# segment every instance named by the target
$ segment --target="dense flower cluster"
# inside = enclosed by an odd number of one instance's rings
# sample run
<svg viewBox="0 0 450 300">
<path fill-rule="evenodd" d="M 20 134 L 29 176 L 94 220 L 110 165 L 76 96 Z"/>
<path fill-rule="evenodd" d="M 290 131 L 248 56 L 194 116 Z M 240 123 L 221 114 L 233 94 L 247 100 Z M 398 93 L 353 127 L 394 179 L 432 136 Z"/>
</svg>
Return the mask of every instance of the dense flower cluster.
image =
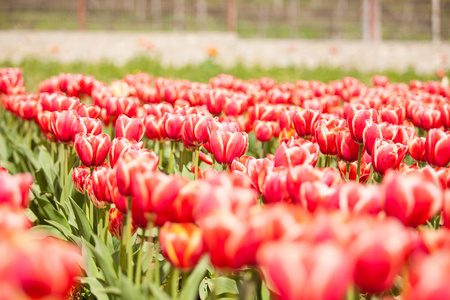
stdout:
<svg viewBox="0 0 450 300">
<path fill-rule="evenodd" d="M 433 299 L 449 297 L 450 229 L 450 132 L 450 88 L 438 82 L 411 81 L 409 85 L 392 83 L 385 76 L 374 76 L 372 88 L 351 77 L 328 83 L 301 80 L 295 83 L 276 83 L 272 78 L 245 81 L 223 74 L 210 79 L 208 84 L 157 77 L 139 73 L 107 84 L 82 74 L 61 74 L 40 83 L 39 94 L 2 95 L 2 107 L 25 120 L 34 120 L 49 141 L 73 145 L 83 166 L 73 169 L 73 184 L 80 193 L 86 192 L 97 209 L 109 208 L 109 232 L 122 241 L 126 229 L 132 236 L 139 227 L 142 232 L 153 225 L 159 228 L 159 241 L 163 255 L 176 268 L 191 270 L 205 253 L 216 268 L 226 272 L 252 267 L 258 270 L 271 293 L 278 299 L 342 299 L 349 289 L 355 287 L 362 293 L 383 295 L 393 288 L 405 299 Z M 192 165 L 186 154 L 192 152 Z M 170 144 L 170 159 L 165 153 Z M 216 164 L 222 165 L 223 171 L 218 171 Z"/>
</svg>

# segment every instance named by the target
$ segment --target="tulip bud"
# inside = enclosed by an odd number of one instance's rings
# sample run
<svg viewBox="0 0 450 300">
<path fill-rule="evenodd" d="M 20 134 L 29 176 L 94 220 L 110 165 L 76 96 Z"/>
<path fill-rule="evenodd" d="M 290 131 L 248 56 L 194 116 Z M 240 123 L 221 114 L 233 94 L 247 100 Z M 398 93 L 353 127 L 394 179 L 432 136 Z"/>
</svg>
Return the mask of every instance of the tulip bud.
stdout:
<svg viewBox="0 0 450 300">
<path fill-rule="evenodd" d="M 348 124 L 350 133 L 353 138 L 357 143 L 362 144 L 364 140 L 363 136 L 364 130 L 367 126 L 373 123 L 378 123 L 380 119 L 380 116 L 378 111 L 374 109 L 368 109 L 370 110 L 362 109 L 359 110 L 353 106 L 350 109 L 347 119 Z"/>
<path fill-rule="evenodd" d="M 117 185 L 121 194 L 125 196 L 133 196 L 131 186 L 133 182 L 137 182 L 144 173 L 149 172 L 153 172 L 157 169 L 159 161 L 159 157 L 153 152 L 149 150 L 145 149 L 139 150 L 132 150 L 125 152 L 117 162 L 116 167 Z"/>
<path fill-rule="evenodd" d="M 72 179 L 74 186 L 78 192 L 84 194 L 85 192 L 85 188 L 87 180 L 89 180 L 90 174 L 90 170 L 89 168 L 84 166 L 73 168 Z"/>
<path fill-rule="evenodd" d="M 26 208 L 29 204 L 29 196 L 30 188 L 33 182 L 33 178 L 30 174 L 26 173 L 19 174 L 15 175 L 10 175 L 4 172 L 0 172 L 0 204 L 7 204 L 11 205 L 15 207 L 21 207 Z"/>
<path fill-rule="evenodd" d="M 425 144 L 425 151 L 428 163 L 433 166 L 445 167 L 449 164 L 450 160 L 450 133 L 437 129 L 430 129 L 427 134 Z"/>
<path fill-rule="evenodd" d="M 425 145 L 426 139 L 422 137 L 417 137 L 413 139 L 412 138 L 409 144 L 409 153 L 413 159 L 419 162 L 424 162 L 428 159 L 426 158 Z"/>
<path fill-rule="evenodd" d="M 120 240 L 122 235 L 123 222 L 124 222 L 123 218 L 123 214 L 117 209 L 112 207 L 109 211 L 109 217 L 108 230 L 116 239 Z M 131 236 L 135 234 L 138 228 L 134 223 L 132 219 L 131 225 L 132 223 Z"/>
<path fill-rule="evenodd" d="M 120 137 L 112 140 L 111 146 L 109 154 L 109 160 L 112 168 L 115 168 L 114 167 L 121 156 L 121 155 L 127 151 L 135 150 L 139 150 L 143 148 L 143 142 L 139 142 L 139 143 L 134 140 L 130 140 L 124 137 Z"/>
<path fill-rule="evenodd" d="M 316 128 L 318 124 L 320 113 L 317 111 L 310 109 L 306 109 L 301 111 L 296 111 L 293 116 L 292 121 L 294 127 L 297 133 L 301 137 L 306 137 L 314 136 Z"/>
<path fill-rule="evenodd" d="M 347 130 L 342 130 L 337 133 L 336 140 L 338 157 L 347 162 L 352 162 L 357 160 L 358 158 L 359 150 L 359 146 L 353 139 L 349 131 Z"/>
<path fill-rule="evenodd" d="M 75 140 L 77 134 L 83 132 L 87 134 L 89 134 L 98 135 L 102 133 L 102 124 L 100 120 L 99 119 L 95 119 L 76 116 L 74 122 L 73 120 L 71 131 L 72 129 L 72 139 Z"/>
<path fill-rule="evenodd" d="M 164 136 L 174 141 L 178 141 L 181 139 L 182 135 L 182 128 L 185 121 L 186 116 L 176 114 L 166 113 L 163 118 L 163 128 Z"/>
<path fill-rule="evenodd" d="M 212 120 L 212 118 L 199 115 L 200 114 L 193 114 L 188 116 L 183 124 L 181 134 L 182 132 L 182 139 L 185 146 L 191 149 L 202 145 L 207 142 L 208 142 L 210 134 L 208 128 L 209 124 Z"/>
<path fill-rule="evenodd" d="M 162 253 L 174 267 L 186 270 L 192 269 L 198 262 L 205 250 L 202 238 L 202 233 L 199 227 L 192 223 L 172 223 L 168 222 L 160 230 L 159 237 Z"/>
<path fill-rule="evenodd" d="M 349 259 L 343 250 L 336 245 L 331 243 L 315 244 L 303 242 L 304 243 L 285 241 L 267 243 L 262 246 L 257 253 L 257 261 L 264 279 L 268 288 L 276 298 L 283 299 L 342 299 L 351 282 L 352 269 L 352 265 Z"/>
<path fill-rule="evenodd" d="M 256 137 L 259 141 L 266 142 L 270 140 L 275 134 L 276 133 L 277 125 L 275 122 L 269 122 L 257 120 L 254 124 L 254 130 L 253 128 Z"/>
<path fill-rule="evenodd" d="M 141 140 L 143 136 L 145 131 L 144 126 L 141 120 L 136 118 L 130 118 L 125 115 L 120 115 L 115 123 L 116 137 L 124 137 L 131 140 L 135 140 L 137 143 Z"/>
<path fill-rule="evenodd" d="M 408 149 L 407 146 L 397 143 L 380 139 L 376 139 L 373 150 L 372 159 L 372 164 L 375 171 L 376 172 L 382 175 L 384 175 L 388 169 L 397 169 L 400 165 L 404 158 Z"/>
<path fill-rule="evenodd" d="M 68 143 L 73 141 L 72 132 L 72 125 L 75 120 L 75 114 L 71 111 L 64 111 L 60 112 L 54 111 L 56 112 L 52 112 L 50 120 L 51 132 L 54 136 L 55 140 L 64 143 Z"/>
<path fill-rule="evenodd" d="M 443 194 L 438 182 L 430 169 L 423 169 L 420 171 L 411 171 L 410 173 L 399 175 L 392 172 L 386 175 L 383 180 L 383 184 L 385 189 L 385 211 L 388 216 L 393 216 L 397 218 L 404 224 L 408 226 L 416 227 L 424 223 L 431 218 L 441 209 L 443 200 Z"/>
<path fill-rule="evenodd" d="M 74 145 L 77 154 L 84 165 L 90 167 L 100 166 L 105 160 L 107 156 L 110 149 L 110 139 L 109 135 L 105 134 L 96 135 L 81 133 L 77 135 Z"/>
<path fill-rule="evenodd" d="M 228 165 L 232 163 L 235 158 L 238 158 L 245 154 L 248 147 L 248 137 L 247 133 L 239 132 L 219 131 L 215 131 L 211 133 L 209 144 L 211 151 L 215 158 L 217 162 L 223 165 Z"/>
<path fill-rule="evenodd" d="M 274 162 L 274 167 L 279 167 L 283 166 L 286 167 L 299 165 L 308 164 L 315 166 L 318 160 L 319 156 L 319 145 L 303 140 L 294 141 L 296 140 L 292 140 L 287 143 L 282 143 L 275 153 Z"/>
</svg>

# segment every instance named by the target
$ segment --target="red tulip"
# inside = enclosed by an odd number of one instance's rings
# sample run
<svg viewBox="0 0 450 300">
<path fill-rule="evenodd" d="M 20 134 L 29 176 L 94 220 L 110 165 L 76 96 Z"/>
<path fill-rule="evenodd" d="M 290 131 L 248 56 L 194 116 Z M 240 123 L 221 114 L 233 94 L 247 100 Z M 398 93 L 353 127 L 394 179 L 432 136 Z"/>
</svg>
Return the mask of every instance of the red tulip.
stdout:
<svg viewBox="0 0 450 300">
<path fill-rule="evenodd" d="M 270 170 L 266 169 L 262 170 L 259 176 L 260 180 L 263 178 L 263 180 L 260 184 L 263 199 L 265 203 L 286 202 L 290 202 L 290 198 L 288 193 L 286 181 L 287 181 L 287 169 L 284 167 L 278 167 Z"/>
<path fill-rule="evenodd" d="M 261 171 L 265 168 L 272 169 L 274 164 L 273 161 L 267 158 L 257 159 L 253 157 L 249 156 L 242 156 L 242 157 L 233 161 L 230 167 L 230 171 L 236 174 L 244 174 L 251 179 L 252 185 L 255 190 L 259 191 L 258 177 Z"/>
<path fill-rule="evenodd" d="M 306 109 L 304 110 L 295 112 L 292 119 L 292 123 L 297 133 L 301 137 L 307 137 L 314 136 L 316 128 L 318 124 L 320 113 L 317 111 L 310 109 Z"/>
<path fill-rule="evenodd" d="M 52 113 L 47 111 L 42 111 L 44 112 L 39 112 L 37 116 L 36 117 L 36 121 L 40 128 L 43 134 L 46 135 L 46 134 L 51 132 L 51 117 Z"/>
<path fill-rule="evenodd" d="M 72 139 L 75 140 L 77 134 L 83 132 L 87 134 L 89 134 L 98 135 L 102 133 L 102 124 L 100 120 L 99 119 L 95 119 L 76 116 L 74 121 L 73 121 L 71 129 L 72 133 Z"/>
<path fill-rule="evenodd" d="M 213 119 L 211 117 L 207 117 L 197 114 L 192 114 L 187 116 L 185 122 L 183 123 L 181 133 L 183 142 L 185 146 L 192 149 L 200 146 L 207 142 L 208 142 L 210 134 L 208 128 L 209 124 Z"/>
<path fill-rule="evenodd" d="M 445 128 L 450 129 L 450 104 L 448 103 L 442 103 L 439 107 L 441 116 L 441 120 L 444 127 L 445 125 Z"/>
<path fill-rule="evenodd" d="M 8 204 L 15 207 L 21 207 L 26 208 L 29 204 L 29 196 L 30 188 L 34 180 L 32 176 L 27 173 L 12 175 L 2 172 L 0 172 L 0 204 Z"/>
<path fill-rule="evenodd" d="M 428 163 L 433 166 L 445 167 L 449 164 L 450 160 L 450 133 L 437 129 L 430 129 L 427 134 L 425 144 L 425 151 Z"/>
<path fill-rule="evenodd" d="M 103 107 L 106 111 L 107 115 L 111 117 L 115 117 L 119 116 L 123 114 L 130 118 L 135 116 L 139 105 L 139 99 L 135 97 L 109 97 L 105 99 Z"/>
<path fill-rule="evenodd" d="M 401 106 L 396 106 L 394 107 L 387 107 L 383 109 L 381 109 L 381 118 L 383 122 L 387 122 L 391 124 L 398 125 L 402 125 L 405 119 L 405 107 Z"/>
<path fill-rule="evenodd" d="M 364 161 L 361 161 L 359 182 L 366 182 L 369 178 L 370 172 L 371 166 L 372 168 L 372 163 L 368 163 Z M 355 181 L 357 176 L 356 177 L 357 171 L 357 161 L 350 163 L 349 170 L 349 180 Z M 338 164 L 338 168 L 340 172 L 342 180 L 346 178 L 346 174 L 347 166 L 345 162 L 341 161 Z"/>
<path fill-rule="evenodd" d="M 328 155 L 332 156 L 337 155 L 336 139 L 338 131 L 343 129 L 344 127 L 345 120 L 333 119 L 329 121 L 321 121 L 319 122 L 315 132 L 315 137 L 320 150 L 324 155 Z"/>
<path fill-rule="evenodd" d="M 141 120 L 136 118 L 130 118 L 125 115 L 120 115 L 117 120 L 115 124 L 116 137 L 125 137 L 128 139 L 132 139 L 138 142 L 142 139 L 145 131 L 144 126 Z"/>
<path fill-rule="evenodd" d="M 85 166 L 91 167 L 100 166 L 105 160 L 107 156 L 110 149 L 110 139 L 109 135 L 105 134 L 96 135 L 81 133 L 77 135 L 75 140 L 74 145 L 75 150 L 81 161 Z"/>
<path fill-rule="evenodd" d="M 182 128 L 185 121 L 186 117 L 182 115 L 166 113 L 163 118 L 163 130 L 165 134 L 164 135 L 171 140 L 175 141 L 179 141 L 182 137 Z"/>
<path fill-rule="evenodd" d="M 97 119 L 100 115 L 101 108 L 98 106 L 94 104 L 88 105 L 84 104 L 80 104 L 77 108 L 76 111 L 78 116 L 83 117 Z"/>
<path fill-rule="evenodd" d="M 226 97 L 223 106 L 223 110 L 226 115 L 228 115 L 235 116 L 240 115 L 246 111 L 247 107 L 247 99 L 243 96 L 238 95 L 240 94 L 235 94 L 230 97 Z"/>
<path fill-rule="evenodd" d="M 359 146 L 353 139 L 349 131 L 347 130 L 342 130 L 337 133 L 336 140 L 338 157 L 347 162 L 352 162 L 357 160 L 358 158 L 359 150 Z"/>
<path fill-rule="evenodd" d="M 295 199 L 299 198 L 301 206 L 306 208 L 309 212 L 313 213 L 319 209 L 336 209 L 339 207 L 330 201 L 330 200 L 336 188 L 330 187 L 324 183 L 320 181 L 306 181 L 301 184 L 300 191 L 300 195 L 294 198 Z"/>
<path fill-rule="evenodd" d="M 124 221 L 123 215 L 119 210 L 115 208 L 110 208 L 109 213 L 108 218 L 109 216 L 108 230 L 116 239 L 120 240 L 122 236 L 123 223 Z M 132 223 L 131 236 L 135 234 L 138 228 L 135 224 L 133 220 L 132 219 L 131 225 Z M 140 241 L 143 242 L 145 241 Z"/>
<path fill-rule="evenodd" d="M 254 124 L 254 128 L 253 129 L 256 137 L 259 141 L 266 142 L 270 140 L 274 135 L 276 130 L 276 123 L 257 120 Z"/>
<path fill-rule="evenodd" d="M 192 223 L 166 223 L 160 230 L 159 237 L 162 253 L 174 267 L 186 270 L 192 269 L 198 262 L 204 252 L 204 246 L 202 236 L 202 232 L 199 227 Z"/>
<path fill-rule="evenodd" d="M 279 167 L 283 166 L 286 167 L 299 165 L 308 164 L 315 166 L 318 160 L 319 156 L 319 145 L 303 140 L 294 141 L 293 139 L 287 143 L 283 142 L 279 147 L 275 153 L 274 162 L 274 167 Z"/>
<path fill-rule="evenodd" d="M 209 253 L 211 262 L 216 268 L 227 269 L 238 269 L 246 265 L 251 265 L 255 263 L 256 244 L 249 243 L 248 237 L 251 229 L 247 222 L 228 211 L 217 211 L 201 219 L 199 223 L 200 228 L 203 234 L 203 238 L 207 252 Z"/>
<path fill-rule="evenodd" d="M 385 189 L 385 211 L 388 216 L 393 216 L 397 218 L 403 223 L 408 226 L 416 227 L 424 223 L 435 215 L 442 208 L 443 194 L 438 182 L 432 173 L 429 169 L 423 169 L 423 171 L 413 171 L 407 174 L 399 175 L 392 172 L 386 175 L 383 180 L 383 184 Z"/>
<path fill-rule="evenodd" d="M 261 247 L 257 254 L 257 261 L 266 285 L 276 298 L 289 300 L 300 299 L 314 300 L 323 299 L 337 300 L 343 298 L 347 289 L 351 282 L 352 268 L 351 263 L 344 251 L 335 245 L 330 243 L 317 244 L 303 243 L 285 241 L 266 243 Z"/>
<path fill-rule="evenodd" d="M 2 299 L 64 299 L 75 284 L 78 276 L 82 276 L 82 270 L 81 268 L 83 260 L 79 249 L 75 245 L 64 242 L 57 239 L 47 238 L 43 238 L 30 233 L 17 234 L 14 239 L 8 239 L 2 238 L 0 245 L 3 253 L 8 259 L 4 261 L 0 267 L 0 287 L 2 291 Z M 16 294 L 12 298 L 8 298 L 8 289 L 16 290 Z"/>
<path fill-rule="evenodd" d="M 407 146 L 398 143 L 396 144 L 393 142 L 380 139 L 376 139 L 373 150 L 372 159 L 372 164 L 375 172 L 384 175 L 388 169 L 397 169 L 400 165 L 404 158 L 408 149 Z"/>
<path fill-rule="evenodd" d="M 206 102 L 208 110 L 211 114 L 219 115 L 222 111 L 223 106 L 227 95 L 227 90 L 221 89 L 211 89 L 213 90 L 209 90 L 206 94 Z"/>
<path fill-rule="evenodd" d="M 421 300 L 444 299 L 450 298 L 450 287 L 448 284 L 450 277 L 449 271 L 450 267 L 450 256 L 447 249 L 438 251 L 427 256 L 417 258 L 411 268 L 409 279 L 410 288 L 403 295 L 405 300 Z"/>
<path fill-rule="evenodd" d="M 426 155 L 425 148 L 426 139 L 422 137 L 417 137 L 413 139 L 412 138 L 409 144 L 409 153 L 413 159 L 419 162 L 423 162 L 427 161 Z"/>
<path fill-rule="evenodd" d="M 376 185 L 365 185 L 354 182 L 351 182 L 340 185 L 337 189 L 331 201 L 339 204 L 339 210 L 346 215 L 350 214 L 357 215 L 376 215 L 384 208 L 384 200 L 381 189 Z"/>
<path fill-rule="evenodd" d="M 54 136 L 55 140 L 64 143 L 68 143 L 73 141 L 72 132 L 72 125 L 75 120 L 75 114 L 71 111 L 64 111 L 60 112 L 54 111 L 56 112 L 52 112 L 50 121 L 51 131 L 50 131 Z"/>
<path fill-rule="evenodd" d="M 450 190 L 448 190 L 444 192 L 444 199 L 443 203 L 442 212 L 443 226 L 446 228 L 450 229 Z"/>
<path fill-rule="evenodd" d="M 350 109 L 347 119 L 348 124 L 350 133 L 353 138 L 357 143 L 362 144 L 364 140 L 363 136 L 364 130 L 367 126 L 373 123 L 378 123 L 380 120 L 380 116 L 378 111 L 374 109 L 361 109 L 359 110 L 353 106 Z"/>
<path fill-rule="evenodd" d="M 149 115 L 143 119 L 143 123 L 145 128 L 145 133 L 148 139 L 153 140 L 161 141 L 165 138 L 164 133 L 163 124 L 164 126 L 163 120 L 164 119 L 160 118 L 159 119 L 152 115 Z"/>
<path fill-rule="evenodd" d="M 372 82 L 375 87 L 385 87 L 389 84 L 389 80 L 387 76 L 379 75 L 373 75 L 372 78 Z"/>
<path fill-rule="evenodd" d="M 124 137 L 120 137 L 112 140 L 111 146 L 109 154 L 109 160 L 112 168 L 114 168 L 121 155 L 127 151 L 134 150 L 139 150 L 143 148 L 143 142 L 138 143 L 134 140 L 130 140 Z"/>
<path fill-rule="evenodd" d="M 131 150 L 126 152 L 122 154 L 119 160 L 117 161 L 116 166 L 117 185 L 121 194 L 125 196 L 132 196 L 132 182 L 139 180 L 142 175 L 147 172 L 153 172 L 157 169 L 159 162 L 159 157 L 153 152 L 149 150 L 145 149 L 139 150 Z"/>
<path fill-rule="evenodd" d="M 373 224 L 369 224 L 369 228 L 365 229 L 352 241 L 349 253 L 355 261 L 355 267 L 353 277 L 355 282 L 363 291 L 371 293 L 380 293 L 390 288 L 394 283 L 394 281 L 401 271 L 405 261 L 410 241 L 409 234 L 400 223 L 392 219 L 388 219 L 381 221 L 373 222 Z"/>
<path fill-rule="evenodd" d="M 83 194 L 85 193 L 85 189 L 86 183 L 90 176 L 90 172 L 89 168 L 84 166 L 79 166 L 81 167 L 74 168 L 73 171 L 72 175 L 72 179 L 74 186 L 78 192 Z"/>
<path fill-rule="evenodd" d="M 215 131 L 211 133 L 209 144 L 211 148 L 211 151 L 215 158 L 217 162 L 223 165 L 228 165 L 232 163 L 235 158 L 238 158 L 245 154 L 248 147 L 248 137 L 247 133 L 239 132 L 219 131 Z"/>
</svg>

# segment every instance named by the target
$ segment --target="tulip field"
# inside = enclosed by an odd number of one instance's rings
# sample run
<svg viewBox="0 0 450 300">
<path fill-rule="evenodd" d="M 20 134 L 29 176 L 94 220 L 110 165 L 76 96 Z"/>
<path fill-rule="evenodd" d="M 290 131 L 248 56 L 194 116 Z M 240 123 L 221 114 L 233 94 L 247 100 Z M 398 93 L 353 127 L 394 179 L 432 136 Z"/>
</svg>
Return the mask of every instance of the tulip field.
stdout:
<svg viewBox="0 0 450 300">
<path fill-rule="evenodd" d="M 210 78 L 208 83 L 158 77 L 141 72 L 107 83 L 85 74 L 62 73 L 39 82 L 38 93 L 27 92 L 21 68 L 0 68 L 0 255 L 0 300 L 45 299 L 157 299 L 200 300 L 227 299 L 264 300 L 272 299 L 315 300 L 398 299 L 405 300 L 450 299 L 450 131 L 450 88 L 445 81 L 391 83 L 386 76 L 374 75 L 369 86 L 350 76 L 326 83 L 318 81 L 277 82 L 269 77 L 246 80 L 223 74 Z"/>
</svg>

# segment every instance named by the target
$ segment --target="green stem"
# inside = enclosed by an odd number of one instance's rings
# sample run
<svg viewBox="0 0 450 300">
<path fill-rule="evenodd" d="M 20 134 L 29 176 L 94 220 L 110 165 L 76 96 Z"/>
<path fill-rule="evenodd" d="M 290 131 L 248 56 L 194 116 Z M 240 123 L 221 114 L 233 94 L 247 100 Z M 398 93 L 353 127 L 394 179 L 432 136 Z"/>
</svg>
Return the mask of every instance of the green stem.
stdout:
<svg viewBox="0 0 450 300">
<path fill-rule="evenodd" d="M 163 142 L 159 142 L 159 167 L 163 168 L 162 167 L 163 161 Z"/>
<path fill-rule="evenodd" d="M 148 256 L 149 262 L 148 267 L 146 273 L 146 275 L 148 282 L 153 282 L 153 267 L 152 267 L 154 251 L 155 250 L 154 247 L 152 231 L 153 226 L 153 222 L 149 220 L 147 226 L 147 230 L 149 234 L 148 241 L 148 248 L 149 246 L 148 252 Z"/>
<path fill-rule="evenodd" d="M 176 300 L 178 295 L 179 279 L 179 272 L 178 268 L 174 267 L 173 266 L 171 277 L 171 293 L 172 299 Z"/>
<path fill-rule="evenodd" d="M 200 152 L 198 145 L 195 149 L 195 155 L 194 153 L 195 157 L 194 163 L 195 169 L 195 180 L 198 180 L 198 173 L 199 157 L 199 150 Z"/>
<path fill-rule="evenodd" d="M 104 222 L 104 233 L 103 231 L 105 245 L 107 245 L 108 241 L 108 236 L 109 216 L 109 207 L 108 205 L 106 209 L 105 207 Z"/>
<path fill-rule="evenodd" d="M 160 250 L 159 249 L 159 241 L 156 241 L 155 244 L 155 280 L 155 284 L 156 282 L 157 286 L 160 286 L 160 262 L 158 257 L 159 255 Z"/>
<path fill-rule="evenodd" d="M 145 236 L 146 230 L 144 229 L 142 230 L 141 239 L 141 244 L 139 250 L 137 259 L 137 263 L 135 277 L 135 282 L 136 286 L 138 289 L 140 288 L 142 271 L 142 259 L 144 244 L 145 240 Z"/>
<path fill-rule="evenodd" d="M 179 170 L 181 174 L 183 171 L 184 162 L 185 150 L 186 149 L 183 144 L 184 143 L 180 143 L 181 145 L 180 155 L 179 164 Z"/>
<path fill-rule="evenodd" d="M 92 230 L 94 227 L 94 207 L 93 203 L 89 198 L 89 219 Z"/>
<path fill-rule="evenodd" d="M 131 205 L 131 198 L 129 198 L 127 214 L 127 220 L 126 218 L 127 224 L 127 232 L 126 230 L 127 238 L 127 245 L 126 243 L 127 249 L 127 268 L 128 266 L 127 272 L 127 276 L 131 279 L 129 280 L 133 281 L 133 246 L 131 242 L 132 232 L 132 226 Z"/>
<path fill-rule="evenodd" d="M 264 158 L 265 157 L 264 154 L 265 150 L 264 152 L 264 142 L 261 141 L 260 144 L 260 158 Z"/>
<path fill-rule="evenodd" d="M 363 149 L 363 144 L 360 144 L 359 147 L 358 162 L 357 167 L 356 178 L 356 182 L 359 183 L 360 176 L 361 164 L 362 155 Z"/>
<path fill-rule="evenodd" d="M 368 182 L 368 184 L 372 184 L 373 180 L 373 165 L 371 164 L 370 172 Z"/>
<path fill-rule="evenodd" d="M 349 180 L 350 164 L 349 162 L 346 162 L 346 173 L 345 178 L 347 183 Z"/>
<path fill-rule="evenodd" d="M 228 165 L 226 164 L 222 164 L 222 171 L 224 172 L 228 171 Z"/>
<path fill-rule="evenodd" d="M 127 211 L 125 218 L 127 218 L 122 223 L 122 229 L 121 242 L 119 250 L 119 264 L 121 269 L 123 270 L 127 270 L 127 245 L 129 242 L 128 238 L 129 236 L 129 232 L 131 231 L 128 225 L 130 223 L 131 225 L 131 198 L 128 198 L 128 202 Z"/>
<path fill-rule="evenodd" d="M 174 149 L 175 143 L 174 141 L 170 141 L 170 152 L 169 167 L 169 171 L 167 172 L 170 174 L 168 175 L 173 174 L 173 161 Z"/>
<path fill-rule="evenodd" d="M 325 167 L 329 167 L 330 165 L 331 160 L 331 156 L 327 155 L 325 157 Z"/>
</svg>

